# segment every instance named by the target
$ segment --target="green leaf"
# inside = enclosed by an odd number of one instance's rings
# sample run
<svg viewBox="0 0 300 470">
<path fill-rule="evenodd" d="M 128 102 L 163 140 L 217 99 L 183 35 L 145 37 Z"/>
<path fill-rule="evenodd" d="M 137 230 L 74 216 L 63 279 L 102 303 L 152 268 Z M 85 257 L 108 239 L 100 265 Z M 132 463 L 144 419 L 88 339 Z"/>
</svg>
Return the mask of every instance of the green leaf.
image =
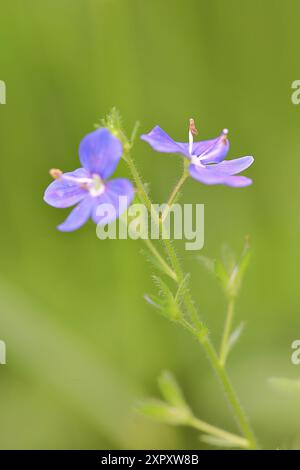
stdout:
<svg viewBox="0 0 300 470">
<path fill-rule="evenodd" d="M 180 409 L 175 408 L 160 400 L 154 399 L 149 399 L 141 402 L 135 407 L 138 413 L 149 418 L 162 422 L 173 425 L 183 425 L 187 423 L 189 415 L 185 412 Z"/>
<path fill-rule="evenodd" d="M 153 279 L 155 283 L 159 289 L 159 294 L 162 298 L 164 300 L 163 304 L 164 308 L 163 313 L 169 318 L 173 320 L 178 320 L 181 316 L 181 312 L 179 306 L 176 301 L 171 290 L 170 289 L 167 285 L 161 278 L 157 276 L 153 276 Z"/>
<path fill-rule="evenodd" d="M 200 440 L 210 445 L 217 447 L 230 448 L 237 447 L 236 443 L 231 442 L 231 441 L 220 438 L 206 434 L 202 434 L 204 435 L 200 435 Z"/>
<path fill-rule="evenodd" d="M 228 286 L 228 291 L 229 295 L 233 296 L 237 296 L 238 293 L 242 284 L 243 278 L 248 267 L 250 260 L 251 256 L 251 252 L 249 242 L 247 238 L 241 255 L 239 261 L 235 266 L 230 274 Z"/>
<path fill-rule="evenodd" d="M 146 259 L 155 269 L 164 274 L 166 274 L 166 273 L 162 266 L 159 262 L 156 257 L 152 255 L 150 251 L 142 249 L 141 252 Z"/>
<path fill-rule="evenodd" d="M 244 329 L 245 325 L 245 323 L 243 322 L 234 329 L 229 337 L 227 345 L 227 352 L 226 357 L 238 341 Z"/>
<path fill-rule="evenodd" d="M 228 244 L 223 244 L 221 250 L 221 259 L 227 272 L 228 273 L 232 272 L 236 264 L 236 257 L 231 248 Z"/>
<path fill-rule="evenodd" d="M 171 405 L 175 407 L 182 408 L 188 410 L 188 406 L 185 400 L 182 392 L 180 388 L 173 375 L 167 371 L 163 371 L 158 380 L 159 388 L 164 399 Z"/>
<path fill-rule="evenodd" d="M 212 259 L 208 257 L 201 255 L 197 257 L 197 258 L 206 270 L 210 273 L 214 275 L 214 276 L 220 284 L 226 293 L 229 280 L 229 275 L 224 264 L 221 260 L 216 259 Z"/>
<path fill-rule="evenodd" d="M 191 274 L 187 273 L 179 285 L 178 289 L 175 296 L 175 300 L 178 305 L 182 305 L 181 304 L 183 301 L 186 294 L 188 293 L 189 289 L 188 285 L 190 277 L 190 275 Z"/>
<path fill-rule="evenodd" d="M 144 298 L 148 304 L 154 307 L 159 310 L 163 310 L 164 309 L 164 305 L 163 300 L 153 295 L 147 294 L 146 295 L 145 293 Z"/>
<path fill-rule="evenodd" d="M 220 283 L 225 292 L 226 294 L 228 290 L 229 276 L 229 275 L 225 268 L 224 264 L 219 260 L 216 260 L 214 265 L 214 269 L 215 275 L 217 279 Z"/>
<path fill-rule="evenodd" d="M 240 289 L 244 275 L 249 264 L 251 256 L 249 241 L 247 238 L 243 250 L 237 263 L 232 253 L 228 247 L 223 247 L 222 254 L 222 260 L 213 260 L 204 256 L 199 256 L 198 259 L 205 268 L 210 272 L 214 274 L 228 298 L 236 297 Z"/>
</svg>

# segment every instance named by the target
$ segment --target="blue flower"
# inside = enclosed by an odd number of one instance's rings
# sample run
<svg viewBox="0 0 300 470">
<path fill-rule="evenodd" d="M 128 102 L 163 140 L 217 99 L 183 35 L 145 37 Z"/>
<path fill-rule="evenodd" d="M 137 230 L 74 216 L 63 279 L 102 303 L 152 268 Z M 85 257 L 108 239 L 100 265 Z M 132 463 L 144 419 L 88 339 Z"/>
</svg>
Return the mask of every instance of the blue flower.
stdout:
<svg viewBox="0 0 300 470">
<path fill-rule="evenodd" d="M 190 160 L 189 172 L 192 177 L 200 182 L 208 185 L 219 184 L 224 184 L 228 186 L 237 187 L 248 186 L 253 182 L 250 178 L 243 176 L 237 176 L 237 174 L 248 168 L 252 164 L 254 160 L 252 156 L 247 156 L 231 160 L 224 160 L 229 150 L 228 130 L 224 129 L 218 138 L 202 141 L 194 142 L 193 136 L 198 133 L 193 120 L 194 119 L 190 119 L 189 132 L 189 143 L 184 143 L 176 142 L 164 131 L 159 126 L 155 126 L 150 133 L 142 135 L 141 139 L 149 143 L 154 150 L 165 153 L 179 153 Z"/>
<path fill-rule="evenodd" d="M 77 205 L 71 212 L 65 221 L 56 228 L 66 232 L 78 229 L 91 217 L 95 223 L 104 225 L 113 221 L 125 211 L 133 199 L 134 195 L 134 188 L 129 180 L 121 178 L 106 181 L 114 173 L 122 154 L 122 146 L 119 140 L 105 128 L 101 128 L 94 131 L 85 136 L 79 145 L 79 156 L 82 167 L 72 172 L 63 173 L 59 170 L 54 169 L 49 172 L 56 179 L 47 188 L 44 195 L 44 201 L 55 208 L 65 208 Z M 99 215 L 97 208 L 103 204 L 108 205 L 113 209 L 103 214 Z M 122 196 L 122 204 L 119 203 Z"/>
</svg>

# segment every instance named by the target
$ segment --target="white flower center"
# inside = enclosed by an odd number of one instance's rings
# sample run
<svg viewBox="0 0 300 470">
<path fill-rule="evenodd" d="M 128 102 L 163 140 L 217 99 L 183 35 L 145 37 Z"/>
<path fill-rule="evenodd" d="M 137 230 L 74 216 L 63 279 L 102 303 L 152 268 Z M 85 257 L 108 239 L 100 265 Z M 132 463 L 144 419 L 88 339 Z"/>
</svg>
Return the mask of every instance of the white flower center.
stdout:
<svg viewBox="0 0 300 470">
<path fill-rule="evenodd" d="M 206 165 L 202 163 L 201 164 L 201 160 L 205 159 L 208 153 L 214 149 L 214 147 L 220 142 L 214 143 L 210 146 L 200 155 L 193 154 L 194 135 L 197 135 L 198 133 L 193 119 L 189 119 L 189 153 L 191 161 L 191 163 L 200 167 L 205 167 Z M 227 139 L 228 131 L 228 129 L 223 129 L 223 130 L 219 139 L 221 143 L 226 143 Z"/>
<path fill-rule="evenodd" d="M 91 180 L 91 184 L 87 186 L 91 196 L 96 197 L 102 194 L 105 190 L 105 186 L 103 181 L 99 175 L 95 174 L 94 174 Z"/>
<path fill-rule="evenodd" d="M 102 194 L 105 190 L 105 185 L 103 181 L 99 175 L 97 174 L 93 174 L 92 177 L 77 177 L 64 174 L 63 174 L 59 176 L 59 179 L 72 182 L 76 184 L 89 192 L 92 197 L 96 197 Z"/>
</svg>

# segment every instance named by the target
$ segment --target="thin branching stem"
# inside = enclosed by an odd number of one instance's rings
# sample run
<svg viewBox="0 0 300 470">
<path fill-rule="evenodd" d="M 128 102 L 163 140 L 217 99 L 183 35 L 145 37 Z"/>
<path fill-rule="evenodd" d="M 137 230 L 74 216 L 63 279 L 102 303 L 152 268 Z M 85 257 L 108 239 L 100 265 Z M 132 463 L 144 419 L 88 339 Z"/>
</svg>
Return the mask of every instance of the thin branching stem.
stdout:
<svg viewBox="0 0 300 470">
<path fill-rule="evenodd" d="M 171 193 L 168 200 L 167 205 L 167 206 L 164 211 L 161 218 L 162 222 L 164 222 L 167 217 L 174 202 L 181 188 L 185 182 L 188 177 L 188 173 L 186 172 L 185 167 L 182 175 L 176 184 Z"/>
<path fill-rule="evenodd" d="M 247 439 L 214 426 L 199 419 L 195 417 L 191 417 L 188 423 L 193 428 L 202 432 L 223 440 L 227 442 L 230 446 L 235 447 L 239 447 L 245 449 L 249 449 L 249 443 Z"/>
<path fill-rule="evenodd" d="M 164 259 L 162 256 L 151 241 L 148 238 L 143 240 L 150 251 L 156 259 L 160 265 L 163 271 L 172 279 L 176 282 L 177 282 L 177 278 L 176 274 Z"/>
<path fill-rule="evenodd" d="M 256 439 L 246 416 L 241 406 L 227 373 L 216 352 L 207 333 L 207 329 L 198 317 L 198 313 L 189 291 L 184 295 L 184 306 L 189 315 L 192 322 L 191 326 L 187 328 L 193 335 L 195 335 L 205 351 L 212 367 L 223 386 L 224 391 L 233 411 L 238 424 L 247 441 L 247 447 L 251 449 L 257 449 Z M 125 159 L 128 165 L 138 190 L 140 198 L 147 208 L 150 214 L 153 213 L 151 200 L 146 190 L 142 180 L 129 151 L 128 151 Z M 175 250 L 170 240 L 164 239 L 162 241 L 166 251 L 173 270 L 176 275 L 176 281 L 178 285 L 186 278 Z M 185 179 L 182 176 L 179 183 L 174 187 L 177 188 L 181 187 Z M 172 199 L 176 196 L 179 189 L 173 191 L 171 195 Z M 188 327 L 185 321 L 185 327 Z"/>
</svg>

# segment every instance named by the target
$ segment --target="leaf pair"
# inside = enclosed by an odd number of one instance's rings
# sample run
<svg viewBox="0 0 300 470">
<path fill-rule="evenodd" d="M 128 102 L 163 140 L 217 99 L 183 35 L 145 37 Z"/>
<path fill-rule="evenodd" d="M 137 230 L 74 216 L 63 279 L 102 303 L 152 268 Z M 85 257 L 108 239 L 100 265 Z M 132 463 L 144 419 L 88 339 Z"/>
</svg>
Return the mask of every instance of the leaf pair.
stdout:
<svg viewBox="0 0 300 470">
<path fill-rule="evenodd" d="M 187 274 L 179 285 L 175 295 L 173 295 L 172 291 L 164 281 L 159 277 L 155 275 L 152 278 L 158 289 L 158 296 L 150 295 L 145 295 L 144 297 L 147 302 L 151 305 L 158 309 L 162 314 L 171 320 L 176 321 L 182 319 L 182 311 L 181 307 L 183 299 L 187 291 L 188 287 L 189 274 Z"/>
<path fill-rule="evenodd" d="M 249 241 L 247 237 L 241 255 L 237 261 L 228 248 L 223 249 L 222 259 L 213 260 L 203 256 L 198 257 L 199 260 L 204 266 L 208 270 L 215 276 L 222 288 L 228 298 L 236 298 L 242 285 L 243 278 L 250 261 L 251 253 Z"/>
<path fill-rule="evenodd" d="M 191 416 L 191 412 L 184 398 L 181 390 L 171 373 L 164 371 L 158 379 L 158 383 L 161 394 L 165 401 L 157 399 L 150 399 L 140 402 L 137 407 L 137 411 L 144 416 L 169 424 L 176 425 L 187 425 Z"/>
<path fill-rule="evenodd" d="M 247 448 L 249 445 L 247 439 L 223 430 L 197 418 L 193 414 L 186 401 L 180 388 L 171 373 L 167 372 L 163 372 L 158 380 L 159 389 L 164 400 L 154 399 L 144 400 L 137 405 L 137 411 L 144 416 L 170 425 L 189 426 L 201 432 L 200 439 L 208 444 L 220 447 L 230 447 Z"/>
</svg>

